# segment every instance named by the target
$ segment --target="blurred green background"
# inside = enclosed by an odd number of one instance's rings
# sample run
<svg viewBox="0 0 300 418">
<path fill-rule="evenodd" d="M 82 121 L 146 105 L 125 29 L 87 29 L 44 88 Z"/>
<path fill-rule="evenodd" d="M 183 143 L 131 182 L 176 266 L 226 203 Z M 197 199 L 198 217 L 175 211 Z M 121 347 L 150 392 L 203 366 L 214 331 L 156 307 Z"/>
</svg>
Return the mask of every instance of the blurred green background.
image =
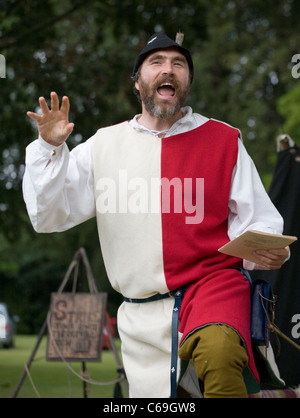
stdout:
<svg viewBox="0 0 300 418">
<path fill-rule="evenodd" d="M 107 350 L 102 350 L 101 362 L 86 362 L 85 367 L 86 371 L 84 377 L 93 383 L 84 383 L 76 374 L 82 375 L 82 366 L 81 362 L 69 362 L 67 367 L 63 361 L 46 361 L 45 356 L 47 341 L 46 337 L 43 338 L 38 346 L 33 362 L 28 367 L 24 381 L 21 382 L 20 378 L 24 370 L 24 366 L 28 360 L 37 342 L 37 337 L 30 335 L 18 335 L 15 339 L 15 347 L 8 350 L 2 350 L 0 358 L 0 398 L 83 398 L 113 398 L 115 394 L 121 395 L 126 398 L 128 396 L 126 383 L 122 380 L 120 385 L 116 387 L 116 382 L 119 378 L 118 366 L 111 351 Z M 116 341 L 116 346 L 119 351 L 120 346 L 119 341 Z"/>
</svg>

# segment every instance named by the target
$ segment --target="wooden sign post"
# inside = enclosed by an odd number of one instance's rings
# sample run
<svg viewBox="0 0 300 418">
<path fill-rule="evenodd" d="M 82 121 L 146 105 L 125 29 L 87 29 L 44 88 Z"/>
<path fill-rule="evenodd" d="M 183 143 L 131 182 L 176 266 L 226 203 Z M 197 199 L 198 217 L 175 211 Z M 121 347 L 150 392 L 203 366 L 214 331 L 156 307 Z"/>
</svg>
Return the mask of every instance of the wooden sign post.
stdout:
<svg viewBox="0 0 300 418">
<path fill-rule="evenodd" d="M 114 343 L 112 334 L 105 316 L 107 299 L 107 294 L 98 292 L 91 268 L 84 248 L 80 248 L 76 253 L 69 267 L 61 285 L 56 293 L 51 294 L 50 310 L 41 329 L 37 342 L 26 364 L 19 381 L 13 393 L 12 398 L 16 398 L 33 360 L 44 335 L 48 327 L 48 334 L 46 358 L 50 361 L 56 361 L 63 360 L 67 365 L 69 361 L 78 361 L 82 363 L 82 377 L 84 392 L 84 397 L 87 397 L 87 383 L 101 385 L 108 385 L 113 384 L 118 385 L 123 381 L 127 394 L 129 393 L 126 377 L 118 351 Z M 98 361 L 101 359 L 102 345 L 102 334 L 103 326 L 105 326 L 109 339 L 109 349 L 111 349 L 115 358 L 118 368 L 119 377 L 109 382 L 97 382 L 85 379 L 83 376 L 86 372 L 85 361 Z M 76 292 L 77 285 L 82 285 L 82 278 L 79 273 L 82 266 L 85 267 L 86 276 L 90 293 Z M 62 292 L 74 271 L 72 293 Z"/>
</svg>

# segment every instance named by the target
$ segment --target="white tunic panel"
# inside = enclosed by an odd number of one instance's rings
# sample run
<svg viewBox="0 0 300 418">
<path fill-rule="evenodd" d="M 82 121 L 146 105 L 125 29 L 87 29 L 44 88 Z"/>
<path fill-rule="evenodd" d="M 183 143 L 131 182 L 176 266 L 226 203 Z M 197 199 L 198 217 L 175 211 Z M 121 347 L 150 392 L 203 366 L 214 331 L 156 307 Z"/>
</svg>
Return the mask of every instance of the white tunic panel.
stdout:
<svg viewBox="0 0 300 418">
<path fill-rule="evenodd" d="M 171 330 L 172 312 L 174 305 L 174 297 L 170 297 L 162 300 L 146 303 L 130 303 L 124 302 L 120 307 L 118 313 L 118 328 L 122 342 L 122 356 L 127 378 L 129 383 L 130 397 L 139 398 L 166 398 L 170 397 L 171 354 Z M 177 367 L 178 374 L 181 369 Z"/>
<path fill-rule="evenodd" d="M 126 297 L 135 298 L 145 298 L 157 293 L 165 293 L 169 291 L 166 285 L 163 267 L 161 216 L 160 210 L 161 142 L 159 138 L 138 132 L 126 122 L 115 126 L 99 130 L 94 139 L 93 151 L 94 175 L 98 229 L 103 256 L 109 278 L 113 287 Z"/>
</svg>

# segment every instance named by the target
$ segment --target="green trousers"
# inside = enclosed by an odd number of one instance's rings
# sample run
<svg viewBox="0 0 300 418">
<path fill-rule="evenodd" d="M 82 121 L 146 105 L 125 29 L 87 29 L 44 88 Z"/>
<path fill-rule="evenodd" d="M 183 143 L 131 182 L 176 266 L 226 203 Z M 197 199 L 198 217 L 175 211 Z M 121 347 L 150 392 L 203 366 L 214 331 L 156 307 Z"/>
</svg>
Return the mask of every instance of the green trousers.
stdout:
<svg viewBox="0 0 300 418">
<path fill-rule="evenodd" d="M 248 357 L 245 348 L 242 346 L 240 337 L 233 329 L 225 325 L 208 325 L 196 331 L 188 337 L 179 350 L 179 356 L 184 360 L 192 359 L 196 371 L 197 377 L 204 383 L 204 391 L 203 396 L 206 398 L 244 398 L 248 397 L 246 387 L 242 373 L 248 362 Z"/>
</svg>

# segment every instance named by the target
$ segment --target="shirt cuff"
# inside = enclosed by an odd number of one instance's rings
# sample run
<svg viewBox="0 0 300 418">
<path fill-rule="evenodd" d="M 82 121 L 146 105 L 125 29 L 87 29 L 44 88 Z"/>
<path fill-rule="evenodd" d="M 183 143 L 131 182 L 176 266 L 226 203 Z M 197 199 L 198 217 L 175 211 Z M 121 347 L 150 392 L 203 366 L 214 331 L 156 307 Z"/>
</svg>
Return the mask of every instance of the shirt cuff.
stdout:
<svg viewBox="0 0 300 418">
<path fill-rule="evenodd" d="M 63 147 L 65 143 L 60 144 L 62 145 L 56 146 L 52 145 L 48 143 L 39 135 L 38 140 L 38 144 L 40 145 L 43 156 L 44 154 L 47 158 L 48 156 L 52 157 L 56 155 Z"/>
<path fill-rule="evenodd" d="M 44 147 L 50 151 L 54 149 L 57 149 L 63 146 L 64 143 L 63 143 L 58 146 L 56 146 L 52 145 L 47 142 L 39 135 L 38 140 L 39 143 Z"/>
</svg>

